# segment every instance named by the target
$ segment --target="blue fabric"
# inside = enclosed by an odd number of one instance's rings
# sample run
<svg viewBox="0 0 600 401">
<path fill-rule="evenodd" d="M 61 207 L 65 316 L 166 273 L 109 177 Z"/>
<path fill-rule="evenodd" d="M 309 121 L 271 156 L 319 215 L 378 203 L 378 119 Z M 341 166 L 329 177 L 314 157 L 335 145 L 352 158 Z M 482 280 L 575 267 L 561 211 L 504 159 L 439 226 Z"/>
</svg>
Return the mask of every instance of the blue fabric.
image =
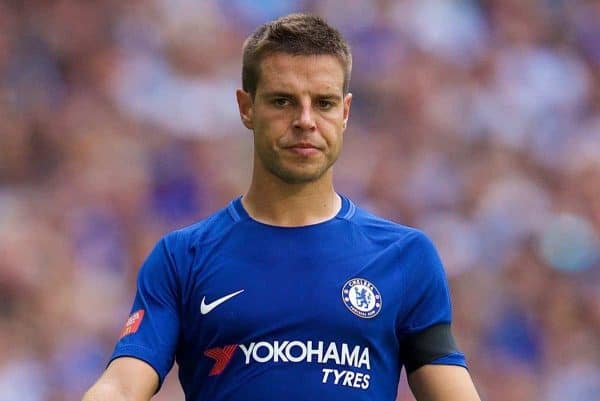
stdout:
<svg viewBox="0 0 600 401">
<path fill-rule="evenodd" d="M 242 207 L 240 199 L 233 200 L 228 207 L 195 225 L 171 233 L 162 238 L 141 268 L 132 311 L 145 310 L 138 331 L 124 336 L 117 344 L 112 359 L 125 355 L 141 358 L 155 368 L 162 381 L 176 359 L 179 366 L 180 380 L 188 401 L 210 400 L 214 401 L 237 400 L 251 401 L 288 400 L 395 400 L 402 362 L 399 346 L 404 336 L 413 335 L 432 325 L 451 321 L 449 291 L 441 263 L 432 242 L 420 231 L 378 218 L 357 207 L 347 198 L 343 198 L 342 207 L 336 217 L 323 223 L 295 228 L 276 227 L 253 221 Z M 463 354 L 453 354 L 434 362 L 465 366 Z"/>
</svg>

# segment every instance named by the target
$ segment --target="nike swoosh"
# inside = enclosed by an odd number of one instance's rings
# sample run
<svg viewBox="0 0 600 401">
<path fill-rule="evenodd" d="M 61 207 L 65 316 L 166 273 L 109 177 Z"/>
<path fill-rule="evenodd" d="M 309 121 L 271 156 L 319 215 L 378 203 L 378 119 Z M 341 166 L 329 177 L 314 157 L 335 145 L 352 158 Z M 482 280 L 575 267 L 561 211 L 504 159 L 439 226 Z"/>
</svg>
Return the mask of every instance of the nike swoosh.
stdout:
<svg viewBox="0 0 600 401">
<path fill-rule="evenodd" d="M 215 308 L 221 304 L 241 293 L 245 290 L 243 289 L 225 296 L 207 304 L 205 302 L 205 297 L 203 297 L 201 302 L 200 309 L 201 314 L 203 315 L 207 314 Z"/>
</svg>

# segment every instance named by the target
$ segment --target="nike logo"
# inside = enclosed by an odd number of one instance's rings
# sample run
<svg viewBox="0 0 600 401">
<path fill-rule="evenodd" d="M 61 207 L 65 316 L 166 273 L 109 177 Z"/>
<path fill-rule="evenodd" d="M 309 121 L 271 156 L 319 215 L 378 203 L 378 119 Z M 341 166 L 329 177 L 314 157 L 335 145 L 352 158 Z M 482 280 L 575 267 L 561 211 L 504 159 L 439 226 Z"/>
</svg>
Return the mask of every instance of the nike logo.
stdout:
<svg viewBox="0 0 600 401">
<path fill-rule="evenodd" d="M 213 309 L 244 291 L 244 289 L 238 291 L 225 296 L 207 304 L 205 302 L 205 297 L 203 297 L 201 302 L 200 309 L 201 314 L 203 315 L 207 314 L 213 310 Z"/>
</svg>

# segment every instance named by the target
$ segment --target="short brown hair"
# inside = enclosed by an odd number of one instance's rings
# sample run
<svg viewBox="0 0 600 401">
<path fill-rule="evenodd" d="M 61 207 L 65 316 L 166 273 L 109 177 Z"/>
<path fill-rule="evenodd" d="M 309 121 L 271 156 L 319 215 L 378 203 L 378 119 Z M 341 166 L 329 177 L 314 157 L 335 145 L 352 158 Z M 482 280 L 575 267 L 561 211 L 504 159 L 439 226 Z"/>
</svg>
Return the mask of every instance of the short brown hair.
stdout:
<svg viewBox="0 0 600 401">
<path fill-rule="evenodd" d="M 254 96 L 257 87 L 260 74 L 260 63 L 265 56 L 278 52 L 296 55 L 332 55 L 338 58 L 344 69 L 344 77 L 343 90 L 344 94 L 348 92 L 352 65 L 352 58 L 349 45 L 339 31 L 327 24 L 322 18 L 313 15 L 296 13 L 288 15 L 262 25 L 245 40 L 243 48 L 242 81 L 243 90 Z"/>
</svg>

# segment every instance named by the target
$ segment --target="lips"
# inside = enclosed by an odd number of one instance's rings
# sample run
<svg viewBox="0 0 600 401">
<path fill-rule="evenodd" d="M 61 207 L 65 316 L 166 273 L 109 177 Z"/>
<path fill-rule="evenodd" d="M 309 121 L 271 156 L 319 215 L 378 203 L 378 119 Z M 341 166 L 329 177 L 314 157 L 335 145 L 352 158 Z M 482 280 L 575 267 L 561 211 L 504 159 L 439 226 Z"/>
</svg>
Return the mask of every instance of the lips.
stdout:
<svg viewBox="0 0 600 401">
<path fill-rule="evenodd" d="M 306 157 L 314 155 L 320 153 L 320 148 L 310 143 L 306 143 L 302 142 L 304 143 L 299 143 L 286 147 L 286 149 L 298 155 Z"/>
<path fill-rule="evenodd" d="M 289 148 L 310 149 L 319 149 L 319 147 L 314 145 L 310 143 L 299 143 L 286 147 Z"/>
</svg>

